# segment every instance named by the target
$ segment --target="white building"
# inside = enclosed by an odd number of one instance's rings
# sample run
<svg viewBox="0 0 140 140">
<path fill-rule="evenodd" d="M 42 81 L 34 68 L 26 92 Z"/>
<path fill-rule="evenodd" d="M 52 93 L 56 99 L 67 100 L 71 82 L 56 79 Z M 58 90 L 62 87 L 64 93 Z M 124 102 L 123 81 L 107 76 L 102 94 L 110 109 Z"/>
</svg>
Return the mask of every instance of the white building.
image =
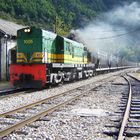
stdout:
<svg viewBox="0 0 140 140">
<path fill-rule="evenodd" d="M 24 26 L 16 24 L 12 22 L 7 21 L 0 19 L 0 80 L 8 80 L 9 76 L 9 70 L 10 58 L 9 49 L 10 49 L 16 46 L 16 42 L 17 30 L 18 30 L 24 27 Z"/>
</svg>

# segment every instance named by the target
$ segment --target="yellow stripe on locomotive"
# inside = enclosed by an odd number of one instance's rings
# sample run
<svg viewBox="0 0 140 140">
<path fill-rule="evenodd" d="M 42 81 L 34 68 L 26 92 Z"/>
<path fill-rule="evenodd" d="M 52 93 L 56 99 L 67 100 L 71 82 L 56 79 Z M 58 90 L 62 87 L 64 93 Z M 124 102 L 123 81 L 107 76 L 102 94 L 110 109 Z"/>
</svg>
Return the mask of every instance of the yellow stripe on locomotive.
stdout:
<svg viewBox="0 0 140 140">
<path fill-rule="evenodd" d="M 55 54 L 45 53 L 47 55 L 44 55 L 44 53 L 37 52 L 34 52 L 30 60 L 29 61 L 29 62 L 27 60 L 26 55 L 25 57 L 24 53 L 17 53 L 17 62 L 20 63 L 20 62 L 23 63 L 36 63 L 36 62 L 45 63 L 49 62 L 50 63 L 65 63 L 63 62 L 68 63 L 81 64 L 85 64 L 87 63 L 87 59 L 85 56 L 84 59 L 81 57 L 73 57 L 73 59 L 71 55 L 57 54 Z M 45 62 L 44 60 L 45 56 L 47 56 L 47 60 Z"/>
</svg>

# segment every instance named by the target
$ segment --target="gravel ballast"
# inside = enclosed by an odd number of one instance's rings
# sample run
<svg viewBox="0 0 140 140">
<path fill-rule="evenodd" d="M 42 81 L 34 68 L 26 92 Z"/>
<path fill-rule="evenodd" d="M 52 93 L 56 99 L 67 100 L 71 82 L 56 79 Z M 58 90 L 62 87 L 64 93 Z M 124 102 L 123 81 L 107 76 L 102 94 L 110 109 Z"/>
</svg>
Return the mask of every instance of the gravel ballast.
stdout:
<svg viewBox="0 0 140 140">
<path fill-rule="evenodd" d="M 39 140 L 37 139 L 50 140 L 104 140 L 113 140 L 114 138 L 108 136 L 103 133 L 105 129 L 105 124 L 110 123 L 109 119 L 113 116 L 115 111 L 119 111 L 118 106 L 123 93 L 127 91 L 126 88 L 127 88 L 126 81 L 122 77 L 114 76 L 115 79 L 110 81 L 94 90 L 89 92 L 88 96 L 84 96 L 68 105 L 54 112 L 48 116 L 44 117 L 43 121 L 37 121 L 28 126 L 27 126 L 4 138 L 7 140 L 16 139 L 20 140 L 25 139 L 31 140 L 29 139 Z M 102 75 L 86 80 L 77 82 L 78 83 L 73 83 L 59 87 L 29 94 L 24 96 L 22 95 L 17 97 L 13 97 L 8 100 L 21 100 L 14 103 L 13 102 L 13 106 L 18 105 L 15 103 L 19 102 L 19 106 L 30 103 L 27 99 L 33 102 L 50 96 L 67 90 L 83 84 L 92 83 L 104 77 L 108 78 L 115 73 L 110 74 Z M 9 109 L 4 108 L 0 110 L 2 112 Z M 120 72 L 116 72 L 115 75 L 119 73 Z M 14 108 L 12 106 L 9 110 Z M 39 97 L 36 95 L 40 95 Z M 8 105 L 10 106 L 10 102 Z M 19 99 L 24 99 L 22 100 Z"/>
</svg>

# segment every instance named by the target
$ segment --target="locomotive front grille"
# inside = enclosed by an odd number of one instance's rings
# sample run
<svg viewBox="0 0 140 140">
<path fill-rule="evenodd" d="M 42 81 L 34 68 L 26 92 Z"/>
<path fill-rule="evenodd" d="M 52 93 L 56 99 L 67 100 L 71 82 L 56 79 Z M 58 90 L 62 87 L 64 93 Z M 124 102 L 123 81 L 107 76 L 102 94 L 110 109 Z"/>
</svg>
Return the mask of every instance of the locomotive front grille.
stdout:
<svg viewBox="0 0 140 140">
<path fill-rule="evenodd" d="M 19 80 L 22 81 L 30 81 L 34 80 L 34 76 L 30 74 L 22 74 L 19 76 Z"/>
</svg>

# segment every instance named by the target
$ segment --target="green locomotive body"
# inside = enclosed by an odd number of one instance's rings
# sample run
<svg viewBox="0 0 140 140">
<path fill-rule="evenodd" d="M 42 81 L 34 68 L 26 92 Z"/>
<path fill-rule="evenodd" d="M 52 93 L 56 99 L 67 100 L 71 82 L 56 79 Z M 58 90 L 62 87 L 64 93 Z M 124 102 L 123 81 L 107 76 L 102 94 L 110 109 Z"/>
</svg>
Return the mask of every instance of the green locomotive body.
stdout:
<svg viewBox="0 0 140 140">
<path fill-rule="evenodd" d="M 83 45 L 83 44 L 73 41 L 55 34 L 48 31 L 42 30 L 43 29 L 29 28 L 30 29 L 25 28 L 18 31 L 17 40 L 17 63 L 55 63 L 74 64 L 84 64 L 88 63 L 88 58 L 87 51 Z"/>
</svg>

